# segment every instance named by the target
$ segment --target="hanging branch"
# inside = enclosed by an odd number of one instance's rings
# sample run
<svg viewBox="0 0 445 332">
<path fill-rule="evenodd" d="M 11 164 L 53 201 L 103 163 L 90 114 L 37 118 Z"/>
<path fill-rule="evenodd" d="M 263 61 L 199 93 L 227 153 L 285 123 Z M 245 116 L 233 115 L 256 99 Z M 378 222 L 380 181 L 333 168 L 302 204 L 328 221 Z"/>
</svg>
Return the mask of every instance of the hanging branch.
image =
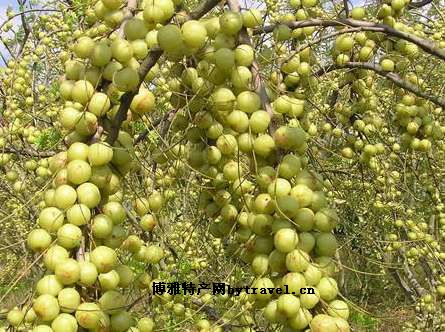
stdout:
<svg viewBox="0 0 445 332">
<path fill-rule="evenodd" d="M 126 119 L 128 110 L 133 99 L 149 71 L 158 61 L 163 53 L 161 49 L 155 48 L 150 53 L 142 62 L 138 71 L 139 77 L 139 83 L 134 91 L 127 92 L 120 98 L 120 105 L 115 117 L 113 120 L 107 140 L 107 141 L 111 146 L 116 141 L 120 128 L 124 120 Z M 216 0 L 207 0 L 199 5 L 197 8 L 188 15 L 191 18 L 198 19 L 203 16 L 220 2 Z"/>
<path fill-rule="evenodd" d="M 300 21 L 296 21 L 285 23 L 287 25 L 292 29 L 317 26 L 324 27 L 336 27 L 340 26 L 349 27 L 361 27 L 365 31 L 379 32 L 408 41 L 419 46 L 422 50 L 443 60 L 445 60 L 445 50 L 439 48 L 432 42 L 418 37 L 412 34 L 397 30 L 387 25 L 370 22 L 351 19 L 343 19 L 339 18 L 334 20 L 326 19 L 312 19 Z M 253 31 L 254 34 L 269 33 L 275 29 L 276 25 L 272 24 L 262 28 L 258 28 Z"/>
<path fill-rule="evenodd" d="M 324 74 L 335 70 L 347 68 L 354 69 L 362 69 L 371 70 L 375 72 L 379 75 L 392 81 L 397 86 L 413 93 L 442 107 L 445 107 L 445 99 L 430 94 L 423 91 L 417 86 L 411 83 L 406 81 L 396 74 L 396 73 L 384 71 L 379 65 L 369 63 L 353 62 L 349 62 L 342 66 L 330 65 L 323 67 L 314 74 L 316 76 L 321 76 Z"/>
</svg>

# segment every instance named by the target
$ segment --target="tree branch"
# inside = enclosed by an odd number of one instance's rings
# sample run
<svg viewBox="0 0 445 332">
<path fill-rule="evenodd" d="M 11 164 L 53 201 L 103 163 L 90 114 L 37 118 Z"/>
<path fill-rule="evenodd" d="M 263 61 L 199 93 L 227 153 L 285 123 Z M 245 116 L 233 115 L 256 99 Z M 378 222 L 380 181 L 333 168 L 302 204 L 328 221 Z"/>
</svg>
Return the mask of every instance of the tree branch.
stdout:
<svg viewBox="0 0 445 332">
<path fill-rule="evenodd" d="M 260 97 L 261 103 L 264 109 L 269 115 L 272 120 L 273 118 L 273 110 L 270 103 L 267 93 L 265 84 L 261 78 L 260 68 L 258 63 L 255 59 L 252 64 L 251 70 L 254 81 L 254 86 L 256 91 Z M 245 44 L 253 46 L 252 41 L 245 28 L 243 28 L 240 33 L 240 41 Z M 239 4 L 238 0 L 228 0 L 227 2 L 230 9 L 234 12 L 240 12 L 241 8 Z M 271 121 L 269 128 L 271 133 L 275 130 L 273 121 Z"/>
<path fill-rule="evenodd" d="M 336 70 L 344 68 L 357 69 L 364 69 L 371 70 L 377 73 L 377 74 L 390 80 L 397 86 L 413 93 L 442 107 L 445 107 L 445 99 L 427 93 L 420 90 L 420 88 L 413 84 L 404 80 L 399 76 L 392 72 L 386 72 L 378 65 L 373 64 L 369 63 L 353 62 L 349 62 L 342 66 L 330 65 L 322 68 L 313 75 L 320 76 L 326 73 Z"/>
<path fill-rule="evenodd" d="M 157 48 L 152 50 L 148 56 L 142 62 L 138 72 L 140 80 L 138 86 L 134 91 L 127 92 L 120 98 L 120 105 L 115 117 L 113 120 L 107 140 L 110 145 L 113 145 L 117 138 L 122 122 L 126 119 L 128 110 L 133 99 L 140 87 L 150 69 L 155 65 L 163 53 L 161 49 Z M 209 11 L 220 2 L 219 1 L 213 0 L 206 0 L 208 1 L 201 2 L 196 9 L 191 12 L 188 16 L 194 19 L 198 19 L 205 15 Z"/>
<path fill-rule="evenodd" d="M 346 27 L 360 27 L 365 31 L 381 32 L 410 42 L 417 45 L 426 52 L 439 58 L 445 61 L 445 50 L 438 48 L 433 42 L 418 37 L 412 34 L 397 30 L 387 25 L 370 22 L 351 19 L 343 19 L 339 18 L 334 20 L 326 19 L 313 19 L 301 21 L 296 21 L 285 23 L 292 29 L 302 28 L 314 26 L 327 27 L 343 26 Z M 264 32 L 268 33 L 272 32 L 276 26 L 274 23 L 273 25 L 269 25 L 262 28 L 257 28 L 252 32 L 256 35 Z"/>
<path fill-rule="evenodd" d="M 410 9 L 420 8 L 429 4 L 433 1 L 431 0 L 422 0 L 424 1 L 413 2 L 409 3 L 407 7 Z"/>
</svg>

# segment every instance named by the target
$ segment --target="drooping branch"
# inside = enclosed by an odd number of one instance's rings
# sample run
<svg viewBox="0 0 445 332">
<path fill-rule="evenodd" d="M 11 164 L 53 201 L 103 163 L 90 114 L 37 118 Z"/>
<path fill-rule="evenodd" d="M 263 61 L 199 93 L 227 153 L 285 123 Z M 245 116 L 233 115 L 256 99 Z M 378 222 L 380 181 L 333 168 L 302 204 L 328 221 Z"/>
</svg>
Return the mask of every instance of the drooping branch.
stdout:
<svg viewBox="0 0 445 332">
<path fill-rule="evenodd" d="M 409 8 L 407 9 L 412 9 L 419 8 L 423 7 L 431 3 L 433 1 L 431 0 L 421 0 L 423 1 L 413 2 L 409 3 L 407 7 Z"/>
<path fill-rule="evenodd" d="M 127 22 L 129 20 L 134 16 L 134 13 L 137 8 L 137 0 L 128 0 L 127 5 L 125 9 L 126 14 L 120 26 L 119 30 L 119 34 L 122 38 L 124 35 L 124 29 Z"/>
<path fill-rule="evenodd" d="M 23 40 L 17 53 L 17 57 L 19 57 L 22 53 L 24 49 L 26 43 L 28 39 L 31 32 L 28 22 L 26 21 L 25 14 L 22 12 L 20 16 L 21 16 L 21 20 L 24 33 L 24 35 Z M 24 1 L 19 1 L 19 4 L 22 8 L 25 4 L 26 0 L 22 0 Z"/>
<path fill-rule="evenodd" d="M 62 11 L 61 10 L 53 9 L 29 9 L 31 10 L 26 10 L 12 15 L 0 25 L 0 30 L 10 21 L 16 17 L 25 14 L 35 12 L 57 12 L 62 13 Z"/>
<path fill-rule="evenodd" d="M 412 34 L 395 29 L 387 25 L 370 22 L 351 19 L 344 19 L 340 18 L 335 20 L 327 19 L 312 19 L 300 21 L 296 21 L 285 23 L 292 29 L 317 26 L 324 27 L 336 27 L 340 26 L 358 28 L 360 27 L 363 31 L 369 31 L 378 32 L 402 39 L 417 45 L 424 51 L 441 59 L 441 60 L 445 60 L 445 50 L 441 49 L 435 45 L 431 41 L 420 38 Z M 277 25 L 273 24 L 262 28 L 258 28 L 253 31 L 254 34 L 269 33 L 273 31 L 276 26 Z"/>
<path fill-rule="evenodd" d="M 343 0 L 343 4 L 346 18 L 347 17 L 349 17 L 349 11 L 348 0 Z"/>
<path fill-rule="evenodd" d="M 26 155 L 32 157 L 42 157 L 40 158 L 50 157 L 56 154 L 56 152 L 54 151 L 40 151 L 32 149 L 18 149 L 9 147 L 5 147 L 5 148 L 0 149 L 0 153 L 9 153 L 22 155 Z"/>
<path fill-rule="evenodd" d="M 362 69 L 371 70 L 375 72 L 379 75 L 390 80 L 397 86 L 401 88 L 411 92 L 416 95 L 420 97 L 430 101 L 445 108 L 445 99 L 422 91 L 419 87 L 403 79 L 398 75 L 392 72 L 385 71 L 378 65 L 370 63 L 353 62 L 349 62 L 342 66 L 330 65 L 322 68 L 313 75 L 317 76 L 321 76 L 326 73 L 336 70 L 347 68 L 354 69 Z"/>
<path fill-rule="evenodd" d="M 140 80 L 138 86 L 134 91 L 127 92 L 120 98 L 120 105 L 115 117 L 113 120 L 107 140 L 107 141 L 111 146 L 116 141 L 122 122 L 126 119 L 128 110 L 133 99 L 149 71 L 158 61 L 163 53 L 161 49 L 155 47 L 143 61 L 140 66 L 138 72 Z M 207 0 L 199 4 L 198 7 L 189 14 L 190 18 L 197 19 L 201 18 L 203 16 L 219 3 L 219 1 L 213 0 Z"/>
<path fill-rule="evenodd" d="M 118 136 L 118 133 L 123 122 L 127 117 L 127 113 L 130 107 L 130 105 L 139 88 L 144 80 L 145 77 L 150 70 L 157 62 L 161 56 L 163 52 L 159 49 L 153 49 L 150 53 L 144 60 L 141 65 L 138 72 L 140 78 L 139 83 L 137 87 L 134 91 L 126 92 L 120 99 L 120 105 L 115 117 L 114 117 L 107 140 L 107 142 L 111 145 L 115 142 Z"/>
<path fill-rule="evenodd" d="M 269 115 L 271 119 L 273 118 L 273 110 L 270 103 L 267 93 L 266 87 L 261 77 L 260 68 L 258 63 L 255 59 L 252 64 L 251 70 L 254 81 L 254 86 L 256 91 L 260 97 L 261 103 L 263 108 Z M 240 33 L 240 41 L 243 43 L 253 47 L 252 41 L 245 28 L 243 28 Z M 240 12 L 241 8 L 239 4 L 238 0 L 228 0 L 227 2 L 230 9 L 235 12 Z M 274 125 L 272 120 L 270 125 L 269 128 L 272 133 L 274 130 Z"/>
</svg>

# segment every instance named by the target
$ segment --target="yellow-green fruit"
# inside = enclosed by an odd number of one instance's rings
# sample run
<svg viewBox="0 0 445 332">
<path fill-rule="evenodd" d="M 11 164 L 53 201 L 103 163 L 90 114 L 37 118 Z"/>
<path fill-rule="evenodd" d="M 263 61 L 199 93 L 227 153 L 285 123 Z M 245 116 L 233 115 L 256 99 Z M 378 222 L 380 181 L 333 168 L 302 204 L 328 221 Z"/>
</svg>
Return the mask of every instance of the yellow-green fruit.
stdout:
<svg viewBox="0 0 445 332">
<path fill-rule="evenodd" d="M 107 314 L 112 314 L 116 313 L 124 308 L 126 304 L 125 297 L 119 292 L 115 290 L 108 290 L 103 293 L 98 302 L 100 306 L 101 309 Z"/>
<path fill-rule="evenodd" d="M 79 160 L 87 160 L 88 150 L 88 145 L 84 143 L 80 142 L 73 142 L 75 143 L 71 144 L 67 151 L 67 157 L 68 161 Z"/>
<path fill-rule="evenodd" d="M 16 309 L 12 309 L 14 310 L 9 311 L 6 318 L 7 318 L 8 323 L 15 327 L 17 327 L 24 323 L 25 314 L 21 311 L 23 310 Z"/>
<path fill-rule="evenodd" d="M 51 326 L 54 332 L 77 332 L 78 328 L 77 322 L 74 316 L 71 315 L 66 313 L 61 313 L 55 318 L 51 324 Z"/>
<path fill-rule="evenodd" d="M 58 294 L 58 301 L 61 311 L 64 312 L 68 313 L 72 313 L 77 309 L 80 304 L 81 300 L 80 296 L 78 292 L 75 288 L 63 288 Z"/>
<path fill-rule="evenodd" d="M 155 103 L 155 99 L 153 94 L 149 91 L 145 91 L 138 93 L 133 99 L 130 105 L 130 109 L 134 112 L 138 114 L 144 114 L 152 112 L 154 109 Z"/>
<path fill-rule="evenodd" d="M 79 226 L 86 225 L 84 224 L 88 223 L 91 218 L 91 212 L 89 208 L 85 205 L 83 204 L 75 204 L 66 211 L 66 217 L 68 222 L 74 225 Z"/>
<path fill-rule="evenodd" d="M 69 255 L 68 251 L 64 248 L 58 245 L 52 245 L 47 251 L 44 255 L 44 263 L 47 268 L 53 271 L 54 271 L 56 266 L 69 257 Z"/>
<path fill-rule="evenodd" d="M 65 224 L 58 229 L 57 234 L 57 243 L 61 246 L 67 249 L 72 249 L 78 247 L 80 244 L 82 236 L 82 232 L 80 228 L 75 225 L 68 223 L 69 224 Z"/>
<path fill-rule="evenodd" d="M 103 317 L 103 313 L 98 305 L 90 302 L 86 302 L 79 305 L 76 311 L 75 316 L 77 321 L 81 327 L 88 329 L 94 329 L 100 326 L 101 318 Z"/>
<path fill-rule="evenodd" d="M 63 288 L 63 284 L 56 275 L 52 274 L 48 274 L 43 277 L 37 282 L 36 286 L 36 290 L 38 295 L 47 294 L 54 296 L 57 296 Z"/>
<path fill-rule="evenodd" d="M 198 21 L 191 20 L 184 23 L 181 28 L 182 36 L 185 44 L 189 47 L 197 49 L 202 47 L 205 43 L 207 37 L 207 33 L 206 29 L 203 24 Z"/>
<path fill-rule="evenodd" d="M 226 34 L 229 35 L 236 35 L 241 29 L 243 24 L 243 20 L 240 14 L 239 13 L 231 12 L 225 12 L 224 14 L 220 16 L 219 20 L 220 26 L 221 31 Z"/>
<path fill-rule="evenodd" d="M 43 321 L 47 322 L 51 321 L 56 318 L 60 310 L 59 305 L 57 299 L 53 296 L 48 294 L 44 294 L 36 298 L 33 304 L 33 308 L 38 318 Z"/>
<path fill-rule="evenodd" d="M 117 257 L 116 252 L 112 249 L 105 246 L 100 246 L 91 251 L 90 258 L 91 262 L 95 265 L 99 273 L 103 273 L 108 272 L 113 269 L 113 268 L 117 263 Z"/>
<path fill-rule="evenodd" d="M 90 286 L 94 284 L 98 276 L 98 272 L 96 267 L 93 263 L 84 261 L 80 261 L 82 262 L 79 262 L 80 272 L 80 276 L 79 280 L 80 284 L 84 285 L 85 286 Z"/>
<path fill-rule="evenodd" d="M 41 211 L 38 219 L 38 223 L 40 227 L 44 229 L 50 233 L 55 233 L 62 225 L 64 221 L 64 213 L 59 209 L 55 207 L 50 207 L 46 208 Z"/>
<path fill-rule="evenodd" d="M 125 23 L 124 29 L 124 33 L 127 39 L 130 40 L 144 39 L 148 31 L 144 21 L 138 18 L 133 18 L 129 20 Z"/>
<path fill-rule="evenodd" d="M 100 203 L 101 197 L 99 189 L 94 184 L 90 183 L 87 182 L 82 184 L 76 189 L 78 198 L 78 202 L 85 205 L 90 209 L 95 207 Z"/>
<path fill-rule="evenodd" d="M 106 143 L 95 143 L 91 145 L 90 144 L 88 155 L 88 160 L 91 166 L 100 166 L 104 165 L 108 163 L 112 160 L 113 156 L 113 149 Z"/>
<path fill-rule="evenodd" d="M 91 167 L 86 161 L 80 160 L 73 160 L 68 163 L 67 168 L 67 173 L 68 181 L 69 181 L 74 184 L 81 184 L 88 181 L 91 176 Z"/>
<path fill-rule="evenodd" d="M 75 283 L 79 280 L 80 276 L 80 267 L 77 261 L 73 259 L 69 258 L 64 260 L 56 266 L 55 273 L 57 277 L 62 283 L 66 285 L 70 285 Z"/>
<path fill-rule="evenodd" d="M 132 46 L 130 42 L 124 39 L 118 39 L 114 40 L 111 45 L 111 49 L 113 57 L 114 58 L 118 61 L 122 63 L 125 63 L 129 61 L 133 56 L 133 50 Z"/>
<path fill-rule="evenodd" d="M 94 88 L 92 84 L 88 81 L 84 80 L 80 80 L 75 82 L 73 87 L 72 90 L 72 99 L 76 102 L 83 104 L 81 105 L 86 105 L 94 93 Z"/>
<path fill-rule="evenodd" d="M 110 61 L 112 56 L 112 52 L 110 46 L 109 46 L 104 42 L 100 42 L 95 45 L 90 58 L 93 65 L 99 67 L 103 67 L 107 65 Z"/>
<path fill-rule="evenodd" d="M 43 251 L 49 247 L 52 241 L 51 235 L 45 230 L 43 229 L 35 229 L 28 234 L 27 240 L 27 244 L 30 249 L 36 252 L 40 252 Z"/>
<path fill-rule="evenodd" d="M 117 86 L 119 90 L 127 92 L 130 91 L 134 90 L 138 87 L 139 83 L 139 77 L 138 73 L 135 69 L 128 67 L 126 67 L 116 72 L 113 77 L 113 83 Z"/>
<path fill-rule="evenodd" d="M 254 28 L 263 24 L 263 19 L 262 15 L 260 11 L 256 9 L 250 9 L 242 13 L 243 25 L 248 28 Z"/>
<path fill-rule="evenodd" d="M 58 187 L 57 187 L 55 191 L 55 204 L 57 208 L 64 210 L 69 208 L 74 205 L 75 201 L 76 203 L 77 195 L 76 190 L 72 187 L 68 185 L 62 185 Z"/>
<path fill-rule="evenodd" d="M 92 95 L 92 96 L 88 104 L 88 111 L 99 117 L 103 115 L 110 109 L 111 103 L 109 97 L 105 94 L 101 92 L 97 92 Z"/>
<path fill-rule="evenodd" d="M 138 327 L 140 332 L 151 332 L 153 331 L 155 326 L 153 321 L 152 319 L 148 317 L 145 317 L 138 320 L 137 327 Z"/>
<path fill-rule="evenodd" d="M 89 58 L 95 46 L 95 42 L 89 37 L 85 36 L 78 39 L 74 47 L 74 53 L 75 53 L 77 57 L 84 59 Z"/>
</svg>

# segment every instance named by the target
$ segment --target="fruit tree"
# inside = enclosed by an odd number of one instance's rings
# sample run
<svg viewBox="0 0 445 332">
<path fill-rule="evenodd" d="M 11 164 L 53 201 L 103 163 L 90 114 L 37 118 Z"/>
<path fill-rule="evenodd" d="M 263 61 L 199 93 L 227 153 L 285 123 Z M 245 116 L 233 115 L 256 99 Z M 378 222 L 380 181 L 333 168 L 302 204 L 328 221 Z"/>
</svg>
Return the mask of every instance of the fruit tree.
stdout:
<svg viewBox="0 0 445 332">
<path fill-rule="evenodd" d="M 329 1 L 319 0 L 19 0 L 11 2 L 0 22 L 0 223 L 0 331 L 64 332 L 237 331 L 302 331 L 325 332 L 369 331 L 445 331 L 445 125 L 443 88 L 445 81 L 445 3 L 440 0 Z"/>
</svg>

